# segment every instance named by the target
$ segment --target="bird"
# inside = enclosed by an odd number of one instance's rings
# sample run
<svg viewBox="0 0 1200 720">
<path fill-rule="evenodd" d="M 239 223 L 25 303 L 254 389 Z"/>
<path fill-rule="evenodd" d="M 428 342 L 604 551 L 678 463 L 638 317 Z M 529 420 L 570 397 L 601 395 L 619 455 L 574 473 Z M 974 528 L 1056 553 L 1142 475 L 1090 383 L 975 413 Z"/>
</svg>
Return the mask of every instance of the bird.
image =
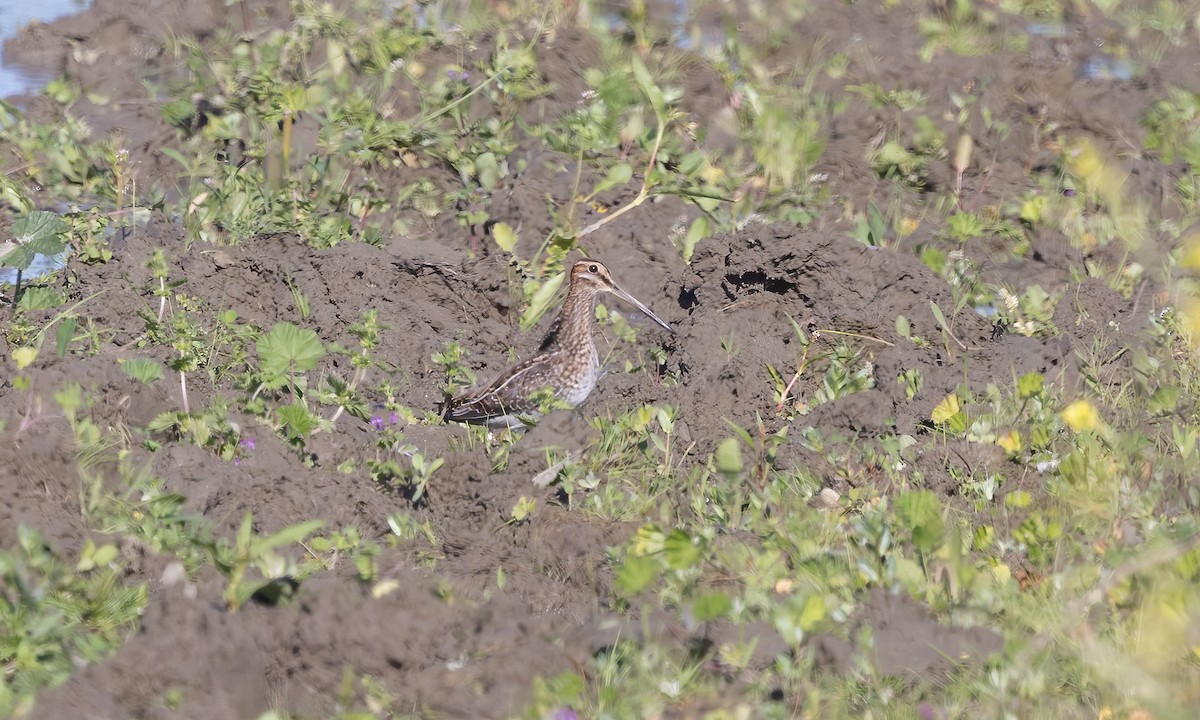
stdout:
<svg viewBox="0 0 1200 720">
<path fill-rule="evenodd" d="M 486 386 L 472 390 L 455 397 L 448 402 L 443 414 L 445 420 L 487 425 L 491 429 L 521 429 L 535 421 L 549 401 L 557 401 L 573 409 L 583 403 L 593 390 L 599 378 L 600 361 L 592 336 L 595 300 L 600 294 L 609 293 L 631 304 L 664 329 L 673 334 L 673 328 L 642 303 L 617 285 L 607 267 L 596 259 L 582 259 L 571 266 L 569 290 L 558 315 L 543 338 L 535 355 L 502 373 Z"/>
</svg>

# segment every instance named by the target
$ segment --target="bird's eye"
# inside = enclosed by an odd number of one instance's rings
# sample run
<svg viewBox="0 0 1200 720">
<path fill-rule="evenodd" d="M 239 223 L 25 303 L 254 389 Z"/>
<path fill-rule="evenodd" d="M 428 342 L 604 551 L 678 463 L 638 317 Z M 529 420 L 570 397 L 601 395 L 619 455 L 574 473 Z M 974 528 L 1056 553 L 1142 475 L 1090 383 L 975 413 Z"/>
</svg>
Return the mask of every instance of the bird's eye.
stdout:
<svg viewBox="0 0 1200 720">
<path fill-rule="evenodd" d="M 594 264 L 590 265 L 589 264 L 588 270 L 590 273 L 594 273 L 598 272 L 598 266 Z"/>
</svg>

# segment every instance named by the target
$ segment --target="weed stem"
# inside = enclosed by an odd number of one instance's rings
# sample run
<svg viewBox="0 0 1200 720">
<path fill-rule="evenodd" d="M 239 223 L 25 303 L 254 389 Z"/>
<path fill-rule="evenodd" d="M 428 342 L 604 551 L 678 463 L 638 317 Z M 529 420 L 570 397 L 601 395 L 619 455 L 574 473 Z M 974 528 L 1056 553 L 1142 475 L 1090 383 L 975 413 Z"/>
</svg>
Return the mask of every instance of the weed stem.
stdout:
<svg viewBox="0 0 1200 720">
<path fill-rule="evenodd" d="M 165 278 L 160 277 L 160 307 L 157 316 L 157 321 L 161 324 L 165 313 L 166 300 L 165 283 Z"/>
<path fill-rule="evenodd" d="M 610 222 L 643 203 L 649 196 L 650 180 L 665 132 L 666 122 L 659 117 L 655 142 L 653 147 L 644 172 L 642 186 L 638 194 L 634 199 L 611 214 L 604 217 L 580 231 L 576 239 L 581 239 L 594 232 Z"/>
<path fill-rule="evenodd" d="M 794 385 L 798 380 L 803 372 L 807 364 L 808 355 L 813 343 L 811 342 L 805 346 L 799 366 L 796 372 L 784 389 L 777 407 L 777 414 L 782 412 L 784 406 Z M 813 339 L 816 340 L 816 332 Z"/>
<path fill-rule="evenodd" d="M 190 414 L 190 406 L 188 398 L 186 383 L 186 374 L 183 370 L 179 370 L 182 402 L 183 410 L 185 414 Z"/>
</svg>

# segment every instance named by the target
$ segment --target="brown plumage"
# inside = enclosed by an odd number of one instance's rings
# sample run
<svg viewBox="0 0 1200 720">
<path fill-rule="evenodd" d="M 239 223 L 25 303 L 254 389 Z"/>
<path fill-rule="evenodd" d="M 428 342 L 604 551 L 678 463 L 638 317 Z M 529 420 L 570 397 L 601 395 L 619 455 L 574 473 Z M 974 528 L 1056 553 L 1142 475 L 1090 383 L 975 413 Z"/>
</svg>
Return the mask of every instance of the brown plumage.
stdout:
<svg viewBox="0 0 1200 720">
<path fill-rule="evenodd" d="M 642 303 L 618 286 L 605 266 L 597 260 L 580 260 L 571 267 L 569 290 L 559 314 L 544 337 L 538 351 L 534 356 L 503 373 L 487 386 L 470 391 L 452 399 L 444 412 L 444 419 L 488 425 L 494 428 L 504 427 L 513 428 L 524 426 L 527 418 L 536 417 L 546 389 L 569 407 L 576 407 L 588 397 L 599 377 L 599 359 L 592 337 L 592 324 L 595 298 L 603 293 L 611 293 L 636 307 L 670 333 L 674 330 Z"/>
</svg>

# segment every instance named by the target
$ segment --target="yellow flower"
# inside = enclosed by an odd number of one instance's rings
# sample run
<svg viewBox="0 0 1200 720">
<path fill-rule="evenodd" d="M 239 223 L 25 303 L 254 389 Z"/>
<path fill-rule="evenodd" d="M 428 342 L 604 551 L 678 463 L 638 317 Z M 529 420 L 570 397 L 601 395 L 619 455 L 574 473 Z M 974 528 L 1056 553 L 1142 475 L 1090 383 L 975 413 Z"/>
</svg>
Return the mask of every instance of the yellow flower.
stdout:
<svg viewBox="0 0 1200 720">
<path fill-rule="evenodd" d="M 1102 420 L 1096 408 L 1086 400 L 1077 400 L 1062 410 L 1060 414 L 1062 419 L 1073 431 L 1078 432 L 1085 430 L 1095 430 L 1101 426 Z"/>
<path fill-rule="evenodd" d="M 996 440 L 996 444 L 1000 446 L 1010 455 L 1015 455 L 1021 451 L 1022 445 L 1020 434 L 1014 430 L 1010 430 L 1009 432 L 1001 436 Z"/>
</svg>

